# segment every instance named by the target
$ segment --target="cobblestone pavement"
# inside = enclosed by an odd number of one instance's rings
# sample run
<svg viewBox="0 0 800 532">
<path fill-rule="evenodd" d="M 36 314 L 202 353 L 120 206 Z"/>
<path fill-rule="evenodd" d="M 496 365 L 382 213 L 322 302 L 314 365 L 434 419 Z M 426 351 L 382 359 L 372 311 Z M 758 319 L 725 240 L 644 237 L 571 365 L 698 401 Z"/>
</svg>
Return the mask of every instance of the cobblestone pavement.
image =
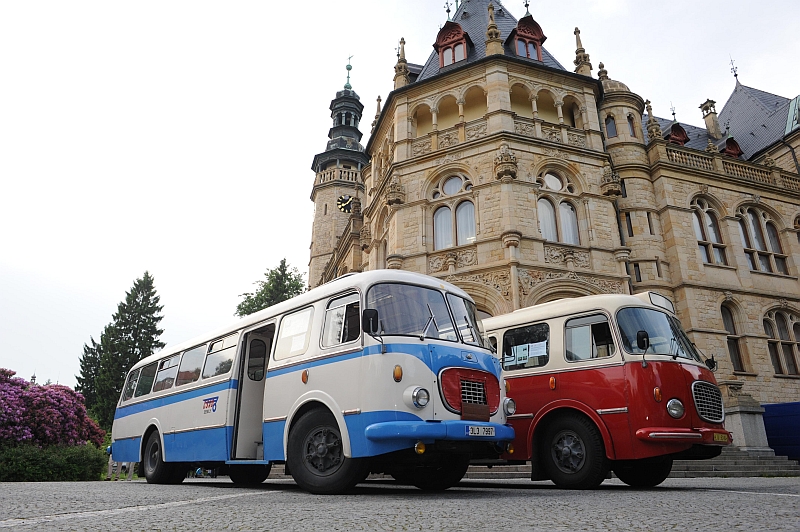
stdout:
<svg viewBox="0 0 800 532">
<path fill-rule="evenodd" d="M 382 480 L 361 483 L 352 494 L 340 496 L 317 496 L 302 492 L 291 480 L 270 480 L 255 488 L 239 488 L 223 479 L 190 479 L 178 486 L 147 485 L 144 481 L 75 483 L 0 483 L 0 529 L 25 530 L 455 530 L 636 530 L 661 531 L 800 530 L 800 478 L 669 479 L 661 486 L 648 490 L 631 490 L 616 480 L 607 480 L 598 490 L 581 492 L 558 490 L 550 482 L 510 481 L 464 481 L 457 487 L 441 493 L 428 493 Z"/>
</svg>

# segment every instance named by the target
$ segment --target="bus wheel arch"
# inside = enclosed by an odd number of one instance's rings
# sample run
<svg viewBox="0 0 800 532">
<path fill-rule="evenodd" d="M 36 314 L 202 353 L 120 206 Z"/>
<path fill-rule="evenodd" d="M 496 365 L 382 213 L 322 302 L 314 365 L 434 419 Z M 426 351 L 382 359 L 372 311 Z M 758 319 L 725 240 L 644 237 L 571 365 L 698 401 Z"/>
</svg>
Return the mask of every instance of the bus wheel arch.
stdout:
<svg viewBox="0 0 800 532">
<path fill-rule="evenodd" d="M 284 457 L 288 457 L 288 443 L 291 430 L 302 417 L 304 415 L 311 410 L 320 409 L 326 411 L 333 416 L 337 423 L 340 431 L 344 450 L 344 454 L 347 458 L 352 457 L 350 436 L 348 428 L 341 410 L 331 396 L 318 390 L 315 390 L 301 396 L 290 409 L 287 419 L 283 437 Z"/>
<path fill-rule="evenodd" d="M 531 441 L 532 449 L 532 473 L 542 478 L 549 479 L 561 488 L 572 489 L 593 489 L 600 485 L 607 476 L 610 469 L 611 462 L 608 457 L 608 451 L 600 427 L 593 419 L 580 410 L 569 408 L 559 408 L 551 411 L 538 422 Z"/>
<path fill-rule="evenodd" d="M 615 460 L 616 456 L 610 432 L 605 424 L 597 413 L 580 402 L 572 400 L 561 400 L 549 404 L 540 409 L 536 415 L 530 427 L 527 440 L 527 444 L 531 446 L 528 450 L 528 455 L 535 458 L 536 454 L 536 446 L 540 443 L 535 440 L 543 434 L 543 428 L 556 417 L 573 413 L 585 416 L 592 423 L 599 432 L 602 438 L 607 460 Z"/>
</svg>

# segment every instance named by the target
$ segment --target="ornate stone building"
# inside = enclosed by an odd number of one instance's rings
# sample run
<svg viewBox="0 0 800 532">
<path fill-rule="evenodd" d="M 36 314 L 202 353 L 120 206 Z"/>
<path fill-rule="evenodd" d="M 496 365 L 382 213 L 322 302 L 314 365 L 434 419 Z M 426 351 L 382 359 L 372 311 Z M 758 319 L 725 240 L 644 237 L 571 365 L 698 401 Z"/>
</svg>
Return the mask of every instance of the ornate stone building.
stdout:
<svg viewBox="0 0 800 532">
<path fill-rule="evenodd" d="M 316 178 L 312 194 L 316 209 L 309 278 L 312 287 L 351 271 L 396 267 L 444 278 L 471 293 L 481 311 L 491 316 L 563 297 L 656 290 L 673 300 L 686 331 L 701 350 L 719 361 L 717 377 L 725 390 L 729 413 L 760 412 L 759 403 L 800 402 L 800 169 L 795 152 L 800 148 L 798 102 L 738 84 L 718 116 L 712 99 L 700 106 L 706 129 L 654 117 L 647 101 L 610 77 L 600 62 L 597 79 L 577 27 L 574 69 L 567 69 L 545 50 L 545 34 L 530 14 L 517 21 L 498 0 L 464 0 L 436 37 L 433 51 L 424 66 L 407 63 L 402 40 L 392 90 L 378 109 L 365 153 L 358 143 L 357 122 L 340 131 L 336 110 L 327 151 L 314 159 Z M 358 96 L 348 87 L 334 99 L 332 110 L 346 100 L 360 118 Z M 349 213 L 331 207 L 354 197 Z M 751 440 L 747 445 L 756 449 L 767 442 Z"/>
</svg>

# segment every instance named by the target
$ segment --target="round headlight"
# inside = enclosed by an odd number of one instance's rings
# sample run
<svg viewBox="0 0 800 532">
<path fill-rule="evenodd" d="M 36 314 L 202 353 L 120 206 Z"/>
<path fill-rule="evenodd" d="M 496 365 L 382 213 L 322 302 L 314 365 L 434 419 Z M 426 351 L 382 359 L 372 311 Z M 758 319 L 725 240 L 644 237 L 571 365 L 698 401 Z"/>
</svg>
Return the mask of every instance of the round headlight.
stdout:
<svg viewBox="0 0 800 532">
<path fill-rule="evenodd" d="M 668 412 L 670 416 L 677 419 L 683 417 L 685 410 L 683 403 L 678 399 L 673 399 L 669 400 L 666 406 Z"/>
<path fill-rule="evenodd" d="M 515 401 L 511 398 L 505 398 L 503 402 L 504 411 L 507 416 L 515 415 L 516 410 L 516 405 Z"/>
<path fill-rule="evenodd" d="M 411 396 L 413 404 L 418 408 L 422 408 L 426 406 L 430 399 L 430 394 L 425 388 L 419 387 L 413 391 Z"/>
</svg>

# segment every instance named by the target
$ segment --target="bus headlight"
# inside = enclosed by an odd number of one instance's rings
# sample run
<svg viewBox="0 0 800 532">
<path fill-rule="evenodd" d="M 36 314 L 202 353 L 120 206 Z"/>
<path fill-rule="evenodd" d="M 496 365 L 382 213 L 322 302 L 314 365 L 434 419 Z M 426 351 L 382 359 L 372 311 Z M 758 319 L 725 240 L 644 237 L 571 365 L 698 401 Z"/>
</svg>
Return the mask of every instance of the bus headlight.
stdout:
<svg viewBox="0 0 800 532">
<path fill-rule="evenodd" d="M 516 405 L 515 401 L 511 398 L 505 398 L 503 402 L 504 413 L 508 416 L 514 415 L 516 411 Z"/>
<path fill-rule="evenodd" d="M 685 409 L 683 403 L 678 399 L 673 398 L 669 400 L 666 406 L 668 414 L 672 417 L 678 419 L 682 417 L 685 413 Z"/>
<path fill-rule="evenodd" d="M 413 391 L 411 395 L 412 402 L 416 408 L 423 408 L 429 403 L 430 395 L 427 389 L 420 387 L 416 387 Z"/>
</svg>

